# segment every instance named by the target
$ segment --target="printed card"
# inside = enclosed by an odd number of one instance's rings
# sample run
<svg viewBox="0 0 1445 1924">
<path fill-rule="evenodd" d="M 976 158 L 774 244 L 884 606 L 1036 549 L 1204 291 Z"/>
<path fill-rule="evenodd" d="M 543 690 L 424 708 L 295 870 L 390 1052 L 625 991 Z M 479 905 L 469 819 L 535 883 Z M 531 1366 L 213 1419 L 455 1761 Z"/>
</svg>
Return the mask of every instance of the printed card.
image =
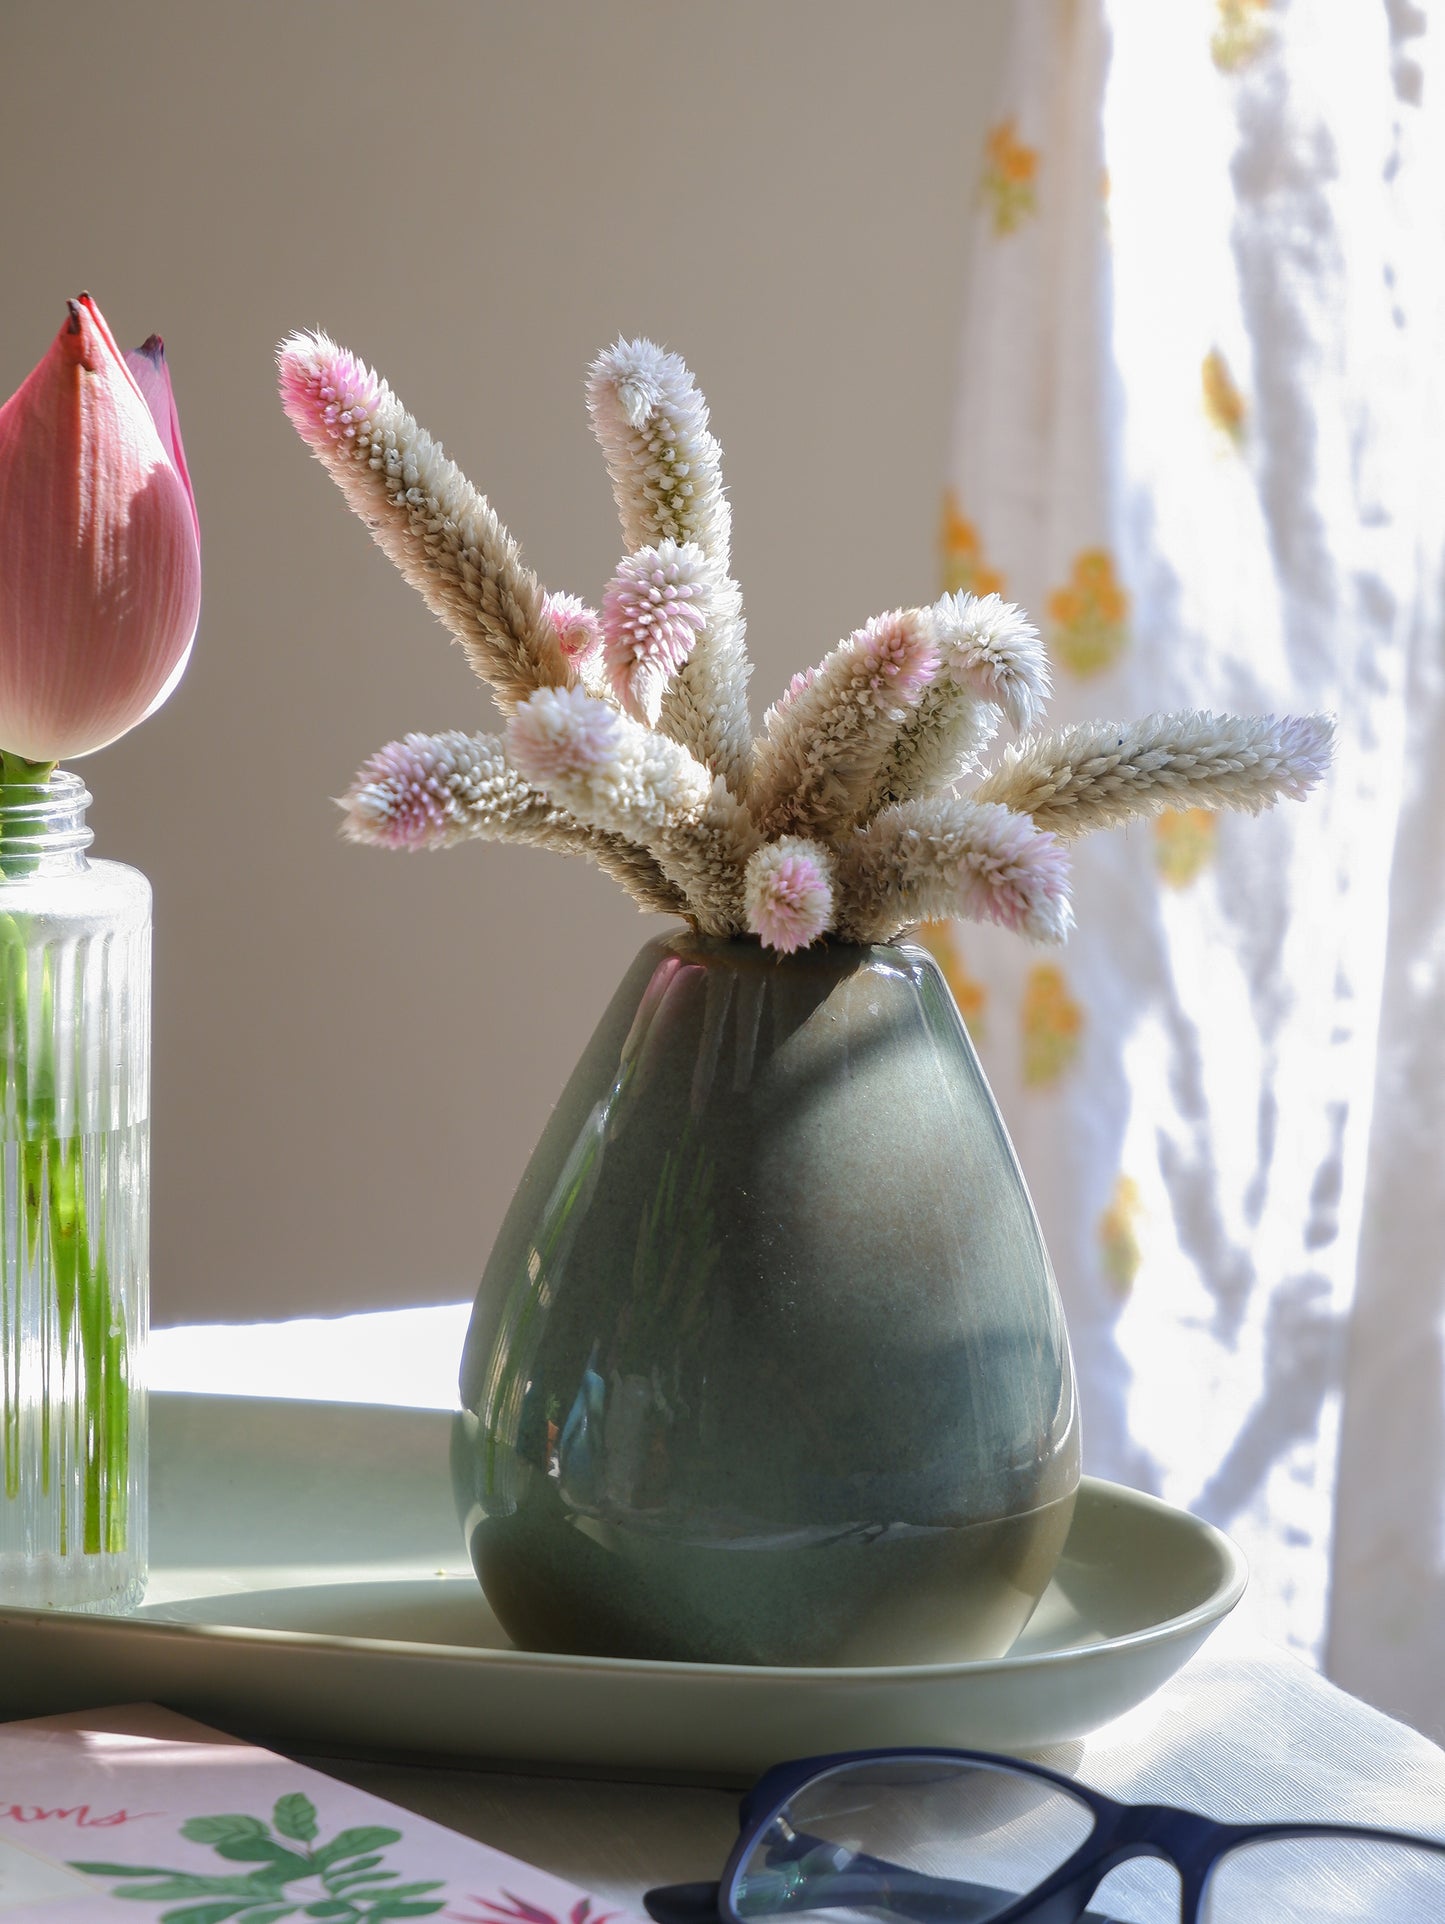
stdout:
<svg viewBox="0 0 1445 1924">
<path fill-rule="evenodd" d="M 452 1924 L 626 1924 L 631 1921 L 562 1880 L 362 1791 L 152 1705 L 0 1725 L 0 1924 L 96 1924 L 111 1918 L 138 1924 L 276 1924 L 287 1918 L 326 1920 L 324 1924 L 388 1924 L 389 1920 L 434 1917 Z"/>
</svg>

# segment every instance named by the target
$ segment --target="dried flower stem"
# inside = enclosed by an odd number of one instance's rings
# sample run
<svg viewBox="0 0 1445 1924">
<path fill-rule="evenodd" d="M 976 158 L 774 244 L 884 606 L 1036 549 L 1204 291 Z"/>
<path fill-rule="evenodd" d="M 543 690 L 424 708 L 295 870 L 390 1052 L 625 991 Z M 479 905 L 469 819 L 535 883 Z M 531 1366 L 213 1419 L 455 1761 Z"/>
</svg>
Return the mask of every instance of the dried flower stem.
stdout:
<svg viewBox="0 0 1445 1924">
<path fill-rule="evenodd" d="M 685 900 L 646 851 L 579 821 L 526 781 L 509 762 L 501 738 L 448 731 L 435 735 L 413 733 L 382 748 L 364 764 L 339 804 L 344 811 L 342 834 L 352 842 L 410 851 L 446 848 L 464 840 L 504 841 L 585 856 L 620 883 L 645 911 L 674 914 L 685 912 Z"/>
<path fill-rule="evenodd" d="M 1062 942 L 1070 925 L 1066 855 L 1056 838 L 1008 809 L 946 797 L 916 800 L 890 807 L 837 845 L 838 930 L 846 939 L 867 942 L 888 941 L 902 928 L 927 919 L 955 917 L 996 922 L 1041 941 Z"/>
<path fill-rule="evenodd" d="M 1131 724 L 1089 723 L 1026 739 L 1012 747 L 975 790 L 972 801 L 1001 803 L 1065 838 L 1177 807 L 1233 808 L 1255 814 L 1282 797 L 1301 799 L 1320 779 L 1328 766 L 1333 729 L 1327 717 L 1233 717 L 1197 711 L 1153 715 Z"/>
<path fill-rule="evenodd" d="M 725 779 L 735 795 L 744 797 L 752 769 L 752 729 L 746 694 L 752 666 L 746 653 L 741 591 L 730 575 L 731 511 L 721 480 L 721 451 L 708 426 L 708 408 L 683 360 L 646 341 L 619 341 L 597 359 L 589 375 L 587 398 L 593 426 L 605 456 L 627 546 L 633 551 L 663 543 L 694 544 L 702 553 L 710 579 L 707 619 L 667 691 L 657 725 Z"/>
<path fill-rule="evenodd" d="M 507 742 L 512 765 L 578 820 L 639 845 L 655 858 L 664 875 L 685 893 L 688 915 L 707 933 L 731 933 L 741 926 L 742 870 L 758 838 L 747 809 L 680 744 L 653 732 L 576 689 L 539 691 L 519 708 L 509 724 Z"/>
<path fill-rule="evenodd" d="M 1038 633 L 1018 609 L 995 595 L 981 598 L 962 592 L 944 597 L 928 611 L 939 658 L 938 670 L 903 720 L 870 791 L 864 813 L 869 816 L 892 803 L 945 790 L 977 766 L 979 753 L 994 736 L 1001 713 L 1017 728 L 1030 727 L 1040 714 L 1049 686 L 1047 663 Z"/>
<path fill-rule="evenodd" d="M 787 695 L 767 714 L 765 736 L 758 741 L 751 800 L 763 833 L 836 833 L 858 819 L 910 713 L 939 665 L 927 612 L 915 609 L 877 617 L 832 651 L 812 674 L 796 677 Z"/>
<path fill-rule="evenodd" d="M 283 399 L 289 417 L 384 551 L 462 646 L 472 668 L 494 691 L 505 712 L 538 687 L 569 684 L 574 678 L 535 576 L 523 563 L 519 549 L 486 500 L 405 409 L 380 377 L 321 333 L 294 333 L 277 351 Z"/>
</svg>

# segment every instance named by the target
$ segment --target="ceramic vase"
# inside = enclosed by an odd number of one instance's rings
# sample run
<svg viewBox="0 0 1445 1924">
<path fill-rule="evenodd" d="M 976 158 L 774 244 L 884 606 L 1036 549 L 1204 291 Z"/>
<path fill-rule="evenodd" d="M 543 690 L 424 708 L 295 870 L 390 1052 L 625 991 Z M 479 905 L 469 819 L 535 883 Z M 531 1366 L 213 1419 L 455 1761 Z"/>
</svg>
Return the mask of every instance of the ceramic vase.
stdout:
<svg viewBox="0 0 1445 1924">
<path fill-rule="evenodd" d="M 957 1010 L 932 959 L 916 947 L 828 945 L 792 957 L 679 932 L 647 943 L 621 985 L 548 1122 L 502 1227 L 481 1283 L 466 1343 L 453 1448 L 454 1488 L 475 1570 L 500 1623 L 520 1647 L 624 1657 L 767 1665 L 899 1665 L 998 1656 L 1010 1646 L 1048 1582 L 1066 1536 L 1080 1466 L 1071 1360 L 1057 1289 L 1019 1166 Z"/>
<path fill-rule="evenodd" d="M 146 1410 L 143 1365 L 148 1309 L 150 965 L 151 890 L 144 876 L 123 864 L 87 860 L 89 795 L 78 777 L 62 769 L 46 784 L 0 791 L 0 1272 L 0 1603 L 113 1611 L 133 1606 L 143 1594 L 147 1563 Z"/>
</svg>

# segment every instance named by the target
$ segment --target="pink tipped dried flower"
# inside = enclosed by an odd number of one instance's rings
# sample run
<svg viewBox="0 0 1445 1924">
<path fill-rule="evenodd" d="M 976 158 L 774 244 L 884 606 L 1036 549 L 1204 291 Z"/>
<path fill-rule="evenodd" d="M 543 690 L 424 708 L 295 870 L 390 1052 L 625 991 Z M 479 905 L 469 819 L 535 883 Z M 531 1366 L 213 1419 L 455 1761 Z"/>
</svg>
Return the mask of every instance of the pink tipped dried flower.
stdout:
<svg viewBox="0 0 1445 1924">
<path fill-rule="evenodd" d="M 628 714 L 650 726 L 657 724 L 666 685 L 688 658 L 706 621 L 707 562 L 696 544 L 666 541 L 625 558 L 604 593 L 602 626 L 608 681 Z"/>
<path fill-rule="evenodd" d="M 482 772 L 476 739 L 457 730 L 436 735 L 410 734 L 379 749 L 363 765 L 340 803 L 346 814 L 342 833 L 351 841 L 406 851 L 446 847 L 468 835 L 468 812 L 481 786 Z"/>
<path fill-rule="evenodd" d="M 1041 941 L 1062 942 L 1070 925 L 1067 854 L 1057 838 L 1002 806 L 977 804 L 952 797 L 927 797 L 890 806 L 838 846 L 840 933 L 856 941 L 888 941 L 902 928 L 930 919 L 959 916 L 998 923 Z"/>
<path fill-rule="evenodd" d="M 957 682 L 970 688 L 978 699 L 995 704 L 1017 731 L 1034 727 L 1042 712 L 1051 688 L 1048 662 L 1038 630 L 1021 609 L 995 594 L 980 597 L 962 591 L 940 598 L 931 611 L 945 667 Z"/>
<path fill-rule="evenodd" d="M 840 831 L 859 818 L 906 717 L 938 670 L 939 658 L 929 618 L 923 610 L 899 610 L 875 618 L 832 651 L 806 678 L 795 677 L 784 699 L 769 715 L 767 733 L 759 742 L 751 798 L 762 830 L 771 836 L 781 832 Z"/>
<path fill-rule="evenodd" d="M 826 933 L 833 921 L 834 905 L 832 854 L 822 845 L 803 837 L 784 837 L 757 850 L 747 863 L 744 888 L 744 908 L 748 927 L 759 936 L 762 945 L 788 955 L 807 947 Z"/>
<path fill-rule="evenodd" d="M 614 712 L 579 688 L 541 689 L 518 707 L 508 723 L 506 734 L 508 753 L 516 769 L 529 781 L 544 789 L 556 781 L 589 775 L 607 766 L 613 754 L 618 722 Z"/>
<path fill-rule="evenodd" d="M 544 594 L 544 608 L 555 632 L 558 647 L 567 663 L 575 670 L 579 670 L 598 656 L 602 646 L 602 632 L 599 614 L 578 597 L 569 593 L 549 593 Z"/>
<path fill-rule="evenodd" d="M 325 456 L 338 446 L 350 448 L 360 435 L 366 440 L 380 406 L 391 397 L 382 379 L 357 356 L 320 334 L 297 334 L 284 343 L 278 357 L 279 388 L 284 409 L 304 441 L 319 455 Z"/>
<path fill-rule="evenodd" d="M 1012 814 L 1007 808 L 975 805 L 958 867 L 959 899 L 965 914 L 975 919 L 990 921 L 1043 942 L 1063 941 L 1070 925 L 1068 853 L 1053 834 L 1038 830 L 1029 818 Z"/>
<path fill-rule="evenodd" d="M 720 449 L 708 426 L 708 408 L 683 359 L 647 340 L 619 341 L 597 358 L 588 376 L 587 401 L 595 432 L 604 451 L 627 544 L 633 550 L 665 540 L 698 543 L 719 572 L 727 572 L 730 538 L 730 511 L 720 478 Z"/>
</svg>

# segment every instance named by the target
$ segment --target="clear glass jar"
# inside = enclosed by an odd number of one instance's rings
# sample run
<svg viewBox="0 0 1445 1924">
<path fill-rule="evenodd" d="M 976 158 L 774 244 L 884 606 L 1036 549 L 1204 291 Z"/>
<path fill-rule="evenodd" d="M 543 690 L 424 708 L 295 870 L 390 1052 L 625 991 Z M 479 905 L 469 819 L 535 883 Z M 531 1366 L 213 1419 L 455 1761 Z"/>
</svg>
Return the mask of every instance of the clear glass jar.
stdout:
<svg viewBox="0 0 1445 1924">
<path fill-rule="evenodd" d="M 0 788 L 0 1390 L 0 1603 L 118 1612 L 140 1602 L 147 1570 L 147 1427 L 143 1359 L 148 1326 L 149 1110 L 151 888 L 143 875 L 116 862 L 87 860 L 89 794 L 78 776 L 59 769 L 44 786 Z"/>
</svg>

